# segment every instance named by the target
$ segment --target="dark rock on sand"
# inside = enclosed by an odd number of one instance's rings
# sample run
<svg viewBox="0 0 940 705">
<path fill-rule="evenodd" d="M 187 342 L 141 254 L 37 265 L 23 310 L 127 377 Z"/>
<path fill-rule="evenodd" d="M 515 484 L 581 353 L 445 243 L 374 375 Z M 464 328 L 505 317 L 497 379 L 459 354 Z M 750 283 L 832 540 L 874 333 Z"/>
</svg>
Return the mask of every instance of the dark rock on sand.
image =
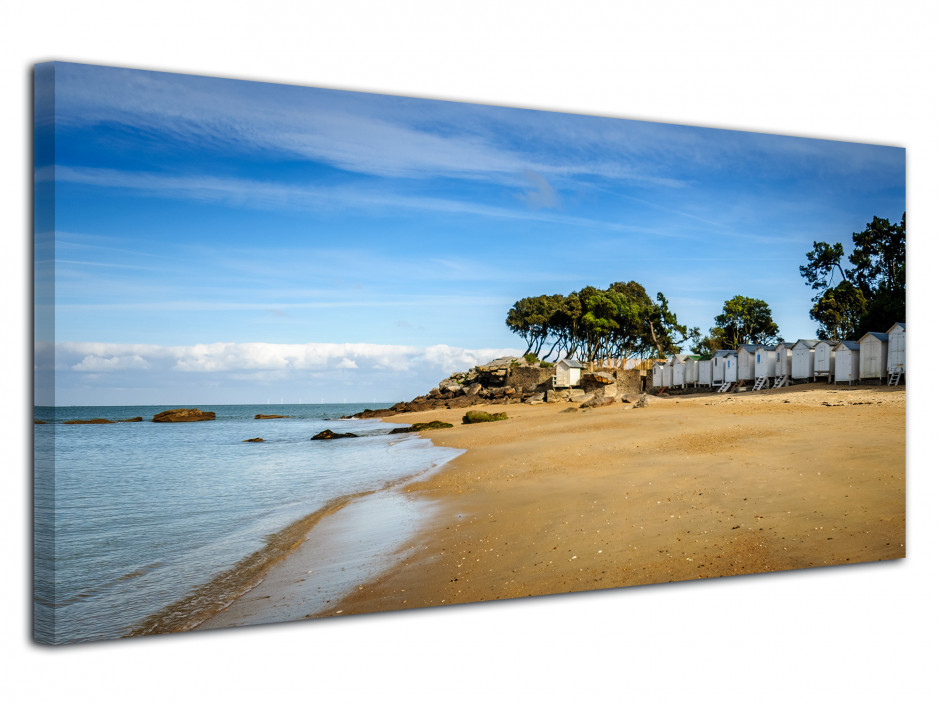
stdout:
<svg viewBox="0 0 940 705">
<path fill-rule="evenodd" d="M 357 434 L 349 433 L 336 433 L 329 429 L 327 429 L 312 437 L 311 440 L 330 440 L 342 438 L 353 438 L 358 436 Z"/>
<path fill-rule="evenodd" d="M 421 422 L 413 424 L 408 427 L 400 427 L 392 429 L 389 433 L 392 434 L 396 434 L 429 430 L 433 430 L 447 428 L 452 428 L 453 424 L 436 420 L 428 422 Z"/>
<path fill-rule="evenodd" d="M 502 420 L 506 420 L 507 416 L 505 412 L 500 412 L 495 414 L 479 411 L 468 411 L 462 419 L 462 423 L 467 424 L 489 422 Z"/>
<path fill-rule="evenodd" d="M 398 412 L 391 408 L 387 408 L 385 409 L 380 409 L 376 410 L 370 409 L 366 409 L 351 416 L 342 418 L 379 418 L 391 415 L 393 415 Z"/>
<path fill-rule="evenodd" d="M 206 412 L 195 408 L 191 409 L 180 408 L 164 411 L 154 415 L 152 422 L 190 422 L 212 420 L 216 417 L 215 412 Z"/>
<path fill-rule="evenodd" d="M 618 398 L 614 396 L 609 396 L 598 394 L 583 402 L 580 406 L 580 408 L 594 408 L 613 404 Z"/>
</svg>

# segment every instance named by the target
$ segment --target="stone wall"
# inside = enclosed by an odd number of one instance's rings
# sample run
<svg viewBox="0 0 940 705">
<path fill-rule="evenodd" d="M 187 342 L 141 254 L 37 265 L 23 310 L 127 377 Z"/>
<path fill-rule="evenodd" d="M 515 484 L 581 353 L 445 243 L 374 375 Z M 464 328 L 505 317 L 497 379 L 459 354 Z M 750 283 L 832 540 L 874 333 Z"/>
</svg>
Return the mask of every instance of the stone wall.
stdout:
<svg viewBox="0 0 940 705">
<path fill-rule="evenodd" d="M 538 391 L 544 391 L 551 388 L 551 381 L 554 375 L 554 368 L 544 368 L 536 366 L 509 367 L 507 385 L 522 393 L 532 393 Z"/>
</svg>

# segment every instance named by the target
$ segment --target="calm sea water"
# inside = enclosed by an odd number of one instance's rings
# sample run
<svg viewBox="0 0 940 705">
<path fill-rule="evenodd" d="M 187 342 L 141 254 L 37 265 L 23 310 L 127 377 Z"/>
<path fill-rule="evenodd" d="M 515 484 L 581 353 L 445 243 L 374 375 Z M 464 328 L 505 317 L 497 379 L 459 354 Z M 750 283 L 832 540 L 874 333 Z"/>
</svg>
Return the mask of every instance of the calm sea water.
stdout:
<svg viewBox="0 0 940 705">
<path fill-rule="evenodd" d="M 391 425 L 375 420 L 337 420 L 365 408 L 361 405 L 256 405 L 248 406 L 199 406 L 216 414 L 216 421 L 189 423 L 151 423 L 153 414 L 171 407 L 37 407 L 35 433 L 35 631 L 37 639 L 55 644 L 123 637 L 150 616 L 172 605 L 177 612 L 190 609 L 183 598 L 199 593 L 214 578 L 265 547 L 269 536 L 343 496 L 377 490 L 441 465 L 460 453 L 409 434 L 388 436 Z M 118 420 L 142 415 L 144 422 L 100 425 L 63 425 L 65 420 L 103 418 Z M 357 438 L 312 443 L 310 437 L 324 429 L 361 434 Z M 290 419 L 254 420 L 256 413 L 289 415 Z M 265 443 L 243 443 L 253 437 L 264 437 Z"/>
</svg>

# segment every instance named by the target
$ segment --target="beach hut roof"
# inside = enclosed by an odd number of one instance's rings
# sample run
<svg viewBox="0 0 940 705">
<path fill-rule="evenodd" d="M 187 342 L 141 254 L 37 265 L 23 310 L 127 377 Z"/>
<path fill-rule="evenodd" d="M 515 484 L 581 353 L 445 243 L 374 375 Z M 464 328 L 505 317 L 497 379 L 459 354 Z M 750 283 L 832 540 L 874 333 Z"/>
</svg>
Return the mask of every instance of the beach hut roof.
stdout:
<svg viewBox="0 0 940 705">
<path fill-rule="evenodd" d="M 899 326 L 902 330 L 906 330 L 906 324 L 903 322 L 896 322 L 896 323 L 892 325 L 889 329 L 889 331 L 894 328 Z"/>
<path fill-rule="evenodd" d="M 801 343 L 803 343 L 806 347 L 813 348 L 821 341 L 818 339 L 798 339 L 794 345 Z"/>
<path fill-rule="evenodd" d="M 782 346 L 786 349 L 791 349 L 795 346 L 796 342 L 781 342 L 776 346 L 774 347 L 778 347 Z"/>
<path fill-rule="evenodd" d="M 735 352 L 734 350 L 730 350 L 722 349 L 723 350 L 718 350 L 713 353 L 712 358 L 717 358 L 724 357 L 730 354 L 734 354 Z"/>
<path fill-rule="evenodd" d="M 860 346 L 858 342 L 845 340 L 847 341 L 841 341 L 841 345 L 845 346 L 847 349 L 856 351 L 860 350 Z"/>
<path fill-rule="evenodd" d="M 762 347 L 761 345 L 753 344 L 742 344 L 738 346 L 737 350 L 744 350 L 750 353 L 754 353 L 757 349 Z"/>
<path fill-rule="evenodd" d="M 579 369 L 583 369 L 583 365 L 579 361 L 565 358 L 561 360 L 556 363 L 557 366 L 563 364 L 570 368 Z"/>
<path fill-rule="evenodd" d="M 883 342 L 888 342 L 888 336 L 886 333 L 874 332 L 867 332 L 860 340 L 868 336 L 871 336 Z"/>
</svg>

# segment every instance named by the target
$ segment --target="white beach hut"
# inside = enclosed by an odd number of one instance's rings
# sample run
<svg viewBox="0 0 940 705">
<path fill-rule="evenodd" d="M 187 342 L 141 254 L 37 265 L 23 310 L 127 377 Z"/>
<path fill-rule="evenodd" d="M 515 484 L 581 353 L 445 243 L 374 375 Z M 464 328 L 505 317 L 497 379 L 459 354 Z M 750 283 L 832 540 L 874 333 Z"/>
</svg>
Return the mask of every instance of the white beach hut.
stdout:
<svg viewBox="0 0 940 705">
<path fill-rule="evenodd" d="M 713 365 L 713 373 L 717 373 L 720 377 L 720 381 L 716 382 L 713 376 L 712 386 L 719 386 L 718 391 L 726 391 L 733 384 L 738 381 L 738 360 L 737 353 L 732 351 L 720 351 L 724 353 L 720 358 L 717 358 L 717 364 Z"/>
<path fill-rule="evenodd" d="M 814 376 L 814 351 L 816 346 L 820 341 L 817 339 L 799 339 L 793 346 L 791 353 L 791 378 L 794 380 L 806 380 Z"/>
<path fill-rule="evenodd" d="M 655 363 L 652 368 L 652 384 L 654 388 L 663 387 L 663 371 L 664 363 Z"/>
<path fill-rule="evenodd" d="M 697 367 L 698 378 L 697 383 L 700 386 L 711 386 L 712 382 L 712 377 L 713 365 L 712 360 L 699 360 Z"/>
<path fill-rule="evenodd" d="M 697 357 L 693 356 L 688 356 L 684 364 L 684 381 L 686 387 L 692 387 L 697 386 L 699 361 Z"/>
<path fill-rule="evenodd" d="M 777 357 L 776 346 L 758 346 L 754 355 L 754 367 L 755 389 L 759 389 L 769 386 L 770 378 L 776 377 L 776 365 Z"/>
<path fill-rule="evenodd" d="M 662 373 L 662 386 L 667 388 L 673 386 L 673 366 L 668 362 L 663 366 Z"/>
<path fill-rule="evenodd" d="M 860 366 L 859 379 L 878 379 L 880 383 L 887 378 L 887 364 L 889 341 L 889 337 L 886 333 L 874 332 L 868 332 L 859 339 L 860 353 Z"/>
<path fill-rule="evenodd" d="M 672 370 L 672 381 L 671 386 L 676 387 L 682 387 L 685 383 L 685 365 L 688 355 L 684 354 L 676 354 L 671 358 L 670 363 Z"/>
<path fill-rule="evenodd" d="M 755 358 L 756 352 L 759 346 L 754 344 L 743 344 L 738 346 L 736 351 L 737 355 L 737 380 L 749 381 L 755 379 Z"/>
<path fill-rule="evenodd" d="M 569 359 L 562 359 L 555 364 L 555 368 L 553 384 L 557 388 L 564 388 L 577 387 L 580 383 L 581 373 L 583 369 L 583 365 L 578 361 Z"/>
<path fill-rule="evenodd" d="M 835 348 L 839 345 L 839 341 L 829 340 L 820 340 L 814 348 L 814 360 L 813 377 L 826 377 L 828 382 L 834 373 L 835 355 Z"/>
<path fill-rule="evenodd" d="M 722 349 L 714 352 L 711 360 L 712 376 L 712 386 L 721 386 L 725 381 L 726 362 L 725 358 L 729 355 L 735 355 L 734 351 Z M 736 376 L 731 381 L 736 381 Z"/>
<path fill-rule="evenodd" d="M 901 375 L 906 373 L 905 360 L 905 349 L 906 327 L 905 323 L 895 323 L 888 331 L 888 362 L 889 384 L 897 384 Z"/>
<path fill-rule="evenodd" d="M 788 384 L 792 374 L 792 349 L 796 343 L 784 342 L 780 342 L 775 350 L 777 356 L 774 375 L 778 381 L 782 378 L 781 385 Z"/>
<path fill-rule="evenodd" d="M 845 382 L 849 384 L 857 383 L 859 379 L 860 359 L 860 346 L 858 342 L 850 341 L 842 341 L 835 346 L 834 353 L 834 383 Z"/>
</svg>

